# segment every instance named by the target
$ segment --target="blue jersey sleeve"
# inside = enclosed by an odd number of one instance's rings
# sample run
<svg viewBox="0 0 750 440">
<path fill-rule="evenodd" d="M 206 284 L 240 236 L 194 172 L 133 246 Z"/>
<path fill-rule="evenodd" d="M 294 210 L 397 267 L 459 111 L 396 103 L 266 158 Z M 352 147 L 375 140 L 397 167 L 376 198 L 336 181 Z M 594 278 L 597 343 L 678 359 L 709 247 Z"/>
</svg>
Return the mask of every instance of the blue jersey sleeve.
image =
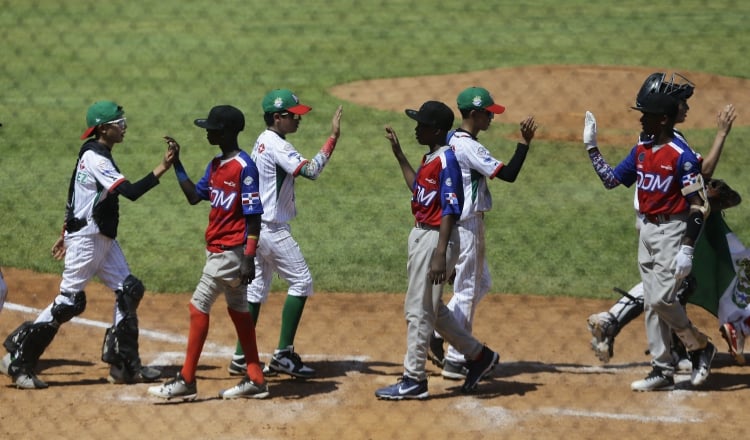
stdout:
<svg viewBox="0 0 750 440">
<path fill-rule="evenodd" d="M 686 148 L 679 157 L 677 165 L 680 171 L 681 183 L 682 187 L 688 186 L 696 182 L 700 173 L 701 169 L 700 161 L 694 152 L 690 148 Z M 695 194 L 697 191 L 687 195 Z"/>
<path fill-rule="evenodd" d="M 241 201 L 244 215 L 263 214 L 263 209 L 260 196 L 259 183 L 259 173 L 256 165 L 249 155 L 245 154 L 246 166 L 242 168 L 241 181 Z"/>
<path fill-rule="evenodd" d="M 209 184 L 212 171 L 212 167 L 213 161 L 207 165 L 203 177 L 197 182 L 195 186 L 196 192 L 201 199 L 206 200 L 210 200 L 210 191 Z"/>
<path fill-rule="evenodd" d="M 442 216 L 451 215 L 456 215 L 460 216 L 463 207 L 464 197 L 462 185 L 463 184 L 460 166 L 453 151 L 449 149 L 445 153 L 446 164 L 440 173 L 440 192 L 441 198 Z"/>
<path fill-rule="evenodd" d="M 628 187 L 632 186 L 637 180 L 637 173 L 635 155 L 636 155 L 637 145 L 632 148 L 628 156 L 619 163 L 613 170 L 614 177 L 622 184 Z"/>
</svg>

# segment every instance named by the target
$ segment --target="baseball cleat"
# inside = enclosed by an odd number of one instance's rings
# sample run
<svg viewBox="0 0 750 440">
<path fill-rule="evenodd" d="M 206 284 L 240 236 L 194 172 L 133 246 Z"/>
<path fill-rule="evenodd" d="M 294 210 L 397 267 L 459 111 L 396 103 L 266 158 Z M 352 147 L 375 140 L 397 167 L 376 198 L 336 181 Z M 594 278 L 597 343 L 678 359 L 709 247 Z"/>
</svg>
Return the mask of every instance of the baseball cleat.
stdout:
<svg viewBox="0 0 750 440">
<path fill-rule="evenodd" d="M 245 360 L 244 355 L 233 355 L 232 359 L 227 369 L 230 375 L 239 376 L 245 376 L 247 369 Z"/>
<path fill-rule="evenodd" d="M 691 382 L 695 387 L 703 384 L 709 376 L 711 367 L 711 363 L 717 351 L 715 346 L 709 341 L 703 349 L 694 351 L 691 354 L 693 364 L 693 368 L 691 376 Z"/>
<path fill-rule="evenodd" d="M 45 389 L 49 387 L 45 382 L 40 379 L 33 373 L 20 373 L 14 377 L 14 381 L 17 388 L 22 389 Z"/>
<path fill-rule="evenodd" d="M 743 353 L 744 349 L 744 336 L 741 332 L 737 332 L 733 324 L 729 323 L 725 323 L 719 328 L 722 338 L 728 343 L 728 350 L 731 355 L 739 365 L 745 365 L 745 358 Z"/>
<path fill-rule="evenodd" d="M 674 389 L 674 376 L 666 374 L 660 368 L 654 367 L 647 377 L 638 381 L 632 382 L 631 387 L 632 391 L 668 391 Z"/>
<path fill-rule="evenodd" d="M 297 378 L 310 378 L 315 376 L 315 370 L 305 365 L 298 354 L 294 352 L 294 346 L 289 346 L 285 349 L 276 349 L 270 362 L 264 370 L 264 376 L 267 368 L 269 372 L 284 373 Z"/>
<path fill-rule="evenodd" d="M 385 400 L 397 400 L 414 399 L 421 400 L 425 399 L 429 396 L 427 380 L 418 381 L 409 377 L 404 375 L 396 384 L 378 389 L 375 393 L 375 395 L 378 399 Z"/>
<path fill-rule="evenodd" d="M 591 343 L 591 347 L 600 361 L 607 364 L 613 355 L 614 339 L 616 332 L 616 319 L 608 312 L 603 312 L 589 316 L 587 323 L 588 328 L 592 336 Z"/>
<path fill-rule="evenodd" d="M 451 380 L 465 380 L 468 373 L 468 368 L 462 363 L 458 363 L 445 359 L 443 367 L 441 374 L 444 378 Z"/>
<path fill-rule="evenodd" d="M 187 383 L 179 372 L 178 372 L 175 378 L 158 386 L 153 386 L 148 388 L 148 393 L 154 396 L 168 400 L 175 398 L 181 398 L 184 400 L 194 400 L 197 396 L 197 389 L 196 382 Z"/>
<path fill-rule="evenodd" d="M 161 371 L 155 368 L 144 366 L 142 366 L 136 374 L 132 375 L 123 368 L 116 365 L 111 365 L 107 381 L 112 384 L 131 384 L 153 382 L 157 380 L 161 377 Z"/>
<path fill-rule="evenodd" d="M 499 355 L 484 345 L 478 359 L 471 361 L 467 361 L 467 372 L 465 381 L 460 390 L 464 393 L 468 393 L 473 391 L 476 387 L 478 383 L 499 361 Z"/>
<path fill-rule="evenodd" d="M 269 393 L 267 383 L 259 385 L 255 383 L 246 376 L 236 385 L 228 389 L 219 392 L 219 397 L 226 399 L 244 398 L 251 399 L 263 399 L 269 396 Z"/>
</svg>

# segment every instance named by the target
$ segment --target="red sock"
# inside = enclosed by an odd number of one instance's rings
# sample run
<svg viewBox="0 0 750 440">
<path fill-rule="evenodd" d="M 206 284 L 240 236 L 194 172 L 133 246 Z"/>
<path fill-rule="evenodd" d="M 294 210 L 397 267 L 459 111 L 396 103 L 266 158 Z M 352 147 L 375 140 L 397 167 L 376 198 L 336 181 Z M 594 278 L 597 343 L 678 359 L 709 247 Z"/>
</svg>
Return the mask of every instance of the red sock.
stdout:
<svg viewBox="0 0 750 440">
<path fill-rule="evenodd" d="M 262 384 L 265 380 L 259 362 L 255 329 L 252 316 L 248 311 L 240 312 L 227 308 L 228 312 L 233 322 L 241 345 L 245 355 L 245 359 L 247 367 L 247 375 L 255 384 Z"/>
<path fill-rule="evenodd" d="M 200 311 L 191 303 L 189 304 L 190 316 L 190 326 L 185 361 L 182 368 L 181 373 L 185 381 L 191 383 L 195 381 L 195 375 L 199 358 L 208 334 L 209 324 L 209 315 Z"/>
</svg>

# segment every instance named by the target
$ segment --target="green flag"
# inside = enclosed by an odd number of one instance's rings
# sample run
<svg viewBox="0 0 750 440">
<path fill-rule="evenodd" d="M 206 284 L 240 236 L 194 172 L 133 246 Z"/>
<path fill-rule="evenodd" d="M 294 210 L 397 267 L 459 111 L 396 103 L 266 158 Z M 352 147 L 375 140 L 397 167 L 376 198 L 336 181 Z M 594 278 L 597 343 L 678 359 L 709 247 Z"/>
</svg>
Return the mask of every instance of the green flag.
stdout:
<svg viewBox="0 0 750 440">
<path fill-rule="evenodd" d="M 724 219 L 721 211 L 717 211 L 711 213 L 706 221 L 702 232 L 695 247 L 692 275 L 696 278 L 697 284 L 695 292 L 688 298 L 688 302 L 702 307 L 714 315 L 718 316 L 719 301 L 722 295 L 727 289 L 736 275 L 726 236 L 731 231 Z"/>
</svg>

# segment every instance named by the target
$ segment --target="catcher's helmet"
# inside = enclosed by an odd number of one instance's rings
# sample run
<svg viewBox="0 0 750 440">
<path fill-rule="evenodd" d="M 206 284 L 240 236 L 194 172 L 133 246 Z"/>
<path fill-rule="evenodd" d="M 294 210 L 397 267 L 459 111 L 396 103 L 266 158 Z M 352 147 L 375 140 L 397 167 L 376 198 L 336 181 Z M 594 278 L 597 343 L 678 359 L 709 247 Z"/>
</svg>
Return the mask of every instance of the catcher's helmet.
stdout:
<svg viewBox="0 0 750 440">
<path fill-rule="evenodd" d="M 677 73 L 673 73 L 670 79 L 666 81 L 666 73 L 658 72 L 652 74 L 647 77 L 638 93 L 636 100 L 636 107 L 640 106 L 644 98 L 648 95 L 654 93 L 665 93 L 681 100 L 688 100 L 693 94 L 695 85 L 683 76 Z M 685 82 L 677 83 L 675 82 L 675 77 L 681 78 Z"/>
</svg>

